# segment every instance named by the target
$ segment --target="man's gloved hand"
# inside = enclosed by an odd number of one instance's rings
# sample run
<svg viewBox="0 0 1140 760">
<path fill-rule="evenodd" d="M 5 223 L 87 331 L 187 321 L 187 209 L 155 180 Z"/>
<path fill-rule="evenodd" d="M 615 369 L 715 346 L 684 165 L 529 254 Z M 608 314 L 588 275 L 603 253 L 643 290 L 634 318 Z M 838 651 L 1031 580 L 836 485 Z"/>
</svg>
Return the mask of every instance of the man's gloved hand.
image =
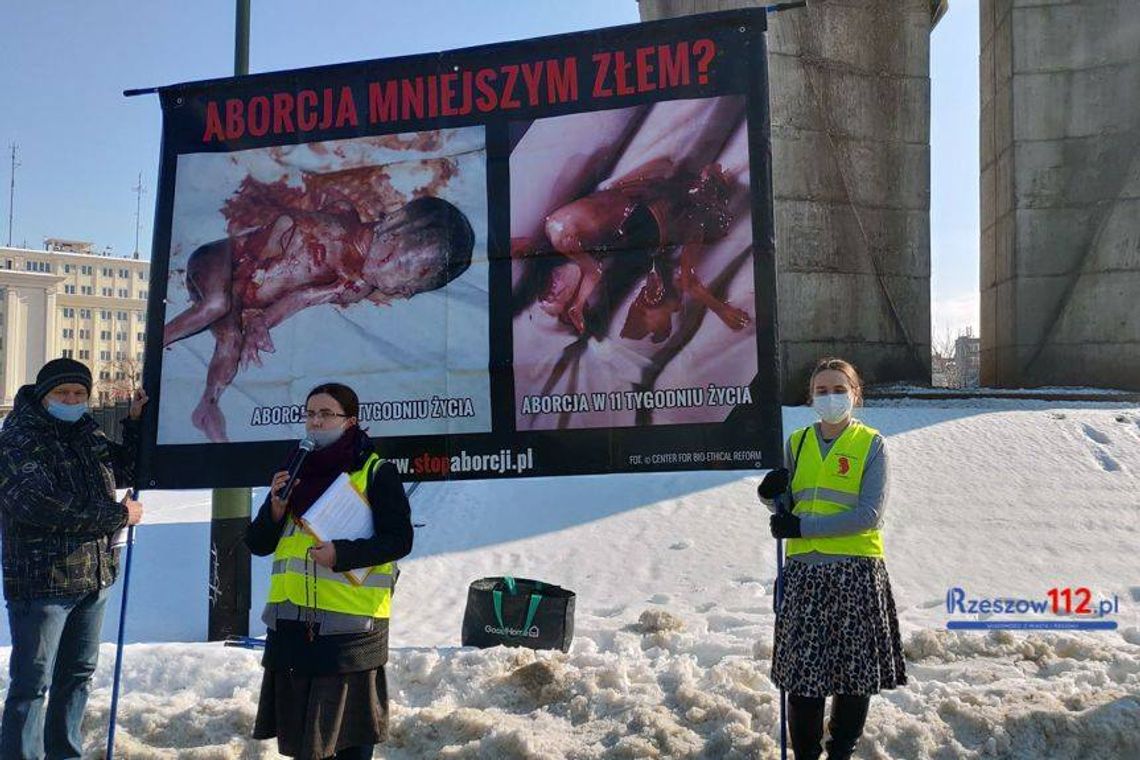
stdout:
<svg viewBox="0 0 1140 760">
<path fill-rule="evenodd" d="M 758 487 L 757 491 L 759 498 L 769 501 L 773 500 L 786 491 L 789 485 L 790 479 L 790 472 L 785 468 L 778 468 L 770 471 L 765 475 Z"/>
<path fill-rule="evenodd" d="M 801 521 L 799 517 L 789 512 L 779 512 L 770 516 L 770 530 L 773 537 L 778 539 L 801 538 Z"/>
</svg>

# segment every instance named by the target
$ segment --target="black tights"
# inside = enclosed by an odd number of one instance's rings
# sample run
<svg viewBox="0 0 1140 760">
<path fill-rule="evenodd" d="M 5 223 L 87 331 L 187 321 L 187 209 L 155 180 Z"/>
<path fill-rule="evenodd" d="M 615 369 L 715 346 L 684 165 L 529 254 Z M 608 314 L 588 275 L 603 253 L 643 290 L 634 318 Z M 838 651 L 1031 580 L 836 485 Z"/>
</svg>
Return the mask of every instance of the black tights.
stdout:
<svg viewBox="0 0 1140 760">
<path fill-rule="evenodd" d="M 336 753 L 331 760 L 372 760 L 375 745 L 363 745 L 359 746 L 345 748 Z"/>
<path fill-rule="evenodd" d="M 830 738 L 827 744 L 827 760 L 846 760 L 852 757 L 855 746 L 862 734 L 868 711 L 870 695 L 833 695 L 829 726 Z M 822 754 L 823 723 L 825 707 L 823 697 L 807 697 L 788 694 L 788 721 L 790 738 L 795 760 L 817 760 Z"/>
</svg>

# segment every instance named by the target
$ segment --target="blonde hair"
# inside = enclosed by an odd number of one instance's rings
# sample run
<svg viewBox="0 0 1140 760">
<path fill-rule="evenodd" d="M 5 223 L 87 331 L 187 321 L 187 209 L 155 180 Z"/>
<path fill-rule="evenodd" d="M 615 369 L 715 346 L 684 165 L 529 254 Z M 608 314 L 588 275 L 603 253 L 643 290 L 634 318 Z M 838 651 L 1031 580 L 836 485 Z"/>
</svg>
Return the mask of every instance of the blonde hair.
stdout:
<svg viewBox="0 0 1140 760">
<path fill-rule="evenodd" d="M 809 379 L 807 397 L 809 404 L 813 397 L 814 382 L 817 375 L 824 371 L 832 370 L 841 372 L 846 378 L 852 390 L 854 406 L 861 406 L 863 398 L 863 386 L 861 378 L 854 365 L 843 359 L 835 357 L 824 357 L 819 360 L 812 371 Z"/>
</svg>

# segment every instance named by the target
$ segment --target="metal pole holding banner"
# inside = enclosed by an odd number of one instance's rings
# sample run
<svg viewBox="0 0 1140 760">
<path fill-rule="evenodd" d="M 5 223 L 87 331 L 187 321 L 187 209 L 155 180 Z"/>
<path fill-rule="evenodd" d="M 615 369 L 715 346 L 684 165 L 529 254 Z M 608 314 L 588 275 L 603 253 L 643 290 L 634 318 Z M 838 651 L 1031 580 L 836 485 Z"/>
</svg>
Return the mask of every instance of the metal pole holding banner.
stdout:
<svg viewBox="0 0 1140 760">
<path fill-rule="evenodd" d="M 777 539 L 777 570 L 775 588 L 775 607 L 777 616 L 781 607 L 783 587 L 782 570 L 784 562 L 783 553 L 783 539 Z M 785 690 L 781 686 L 779 695 L 780 701 L 779 717 L 780 725 L 780 736 L 781 758 L 787 758 L 787 731 L 786 708 L 787 703 Z"/>
<path fill-rule="evenodd" d="M 118 702 L 120 687 L 122 658 L 125 639 L 125 628 L 129 590 L 129 586 L 134 540 L 134 526 L 130 524 L 127 528 L 126 549 L 126 555 L 124 561 L 123 585 L 120 609 L 115 661 L 113 673 L 112 695 L 110 708 L 106 755 L 107 760 L 114 760 L 114 744 Z M 136 492 L 132 489 L 129 497 L 136 498 Z"/>
<path fill-rule="evenodd" d="M 249 632 L 250 590 L 250 553 L 244 542 L 244 536 L 251 517 L 251 490 L 247 488 L 213 489 L 211 502 L 210 562 L 208 641 L 224 640 L 230 636 L 247 636 Z M 249 74 L 250 0 L 235 0 L 234 76 Z"/>
</svg>

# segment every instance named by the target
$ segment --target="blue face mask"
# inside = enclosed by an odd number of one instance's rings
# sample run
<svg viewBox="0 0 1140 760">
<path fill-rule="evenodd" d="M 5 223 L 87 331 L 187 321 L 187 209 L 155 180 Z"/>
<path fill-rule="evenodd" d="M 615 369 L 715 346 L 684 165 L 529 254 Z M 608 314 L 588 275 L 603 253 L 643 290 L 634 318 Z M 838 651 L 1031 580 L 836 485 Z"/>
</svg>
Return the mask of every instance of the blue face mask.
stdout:
<svg viewBox="0 0 1140 760">
<path fill-rule="evenodd" d="M 53 400 L 48 400 L 46 410 L 51 416 L 61 421 L 71 423 L 77 422 L 87 413 L 89 408 L 87 403 L 66 404 Z"/>
</svg>

